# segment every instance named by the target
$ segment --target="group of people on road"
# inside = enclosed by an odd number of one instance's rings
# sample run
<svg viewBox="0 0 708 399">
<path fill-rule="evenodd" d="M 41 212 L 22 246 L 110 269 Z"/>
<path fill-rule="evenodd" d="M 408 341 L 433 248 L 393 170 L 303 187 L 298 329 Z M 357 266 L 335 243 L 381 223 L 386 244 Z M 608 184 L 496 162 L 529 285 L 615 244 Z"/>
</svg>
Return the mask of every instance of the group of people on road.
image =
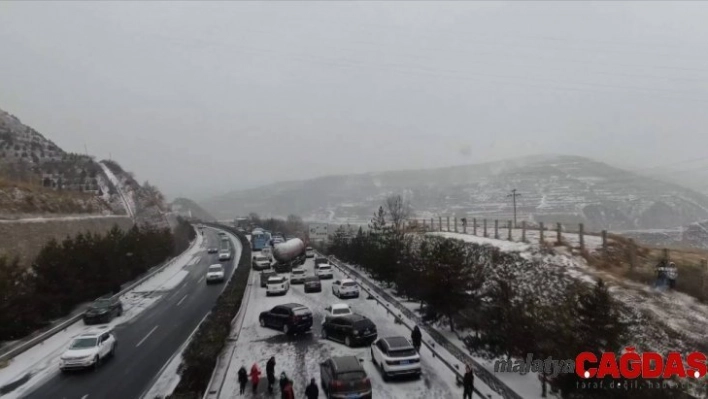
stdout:
<svg viewBox="0 0 708 399">
<path fill-rule="evenodd" d="M 254 363 L 251 368 L 250 373 L 246 370 L 245 365 L 241 367 L 238 373 L 238 377 L 240 386 L 240 394 L 244 394 L 250 377 L 253 393 L 256 394 L 258 389 L 262 373 L 257 363 Z M 295 399 L 295 397 L 292 380 L 288 378 L 285 372 L 281 372 L 279 382 L 279 386 L 282 399 Z M 275 372 L 276 361 L 274 355 L 266 362 L 266 375 L 268 390 L 269 394 L 274 394 L 273 387 L 276 381 Z M 307 399 L 317 399 L 319 396 L 319 389 L 314 378 L 312 378 L 309 385 L 305 388 L 305 395 Z"/>
<path fill-rule="evenodd" d="M 676 266 L 674 262 L 670 262 L 666 259 L 662 259 L 657 266 L 657 278 L 656 287 L 662 289 L 667 288 L 674 289 L 676 284 L 676 280 L 678 276 L 678 271 Z"/>
</svg>

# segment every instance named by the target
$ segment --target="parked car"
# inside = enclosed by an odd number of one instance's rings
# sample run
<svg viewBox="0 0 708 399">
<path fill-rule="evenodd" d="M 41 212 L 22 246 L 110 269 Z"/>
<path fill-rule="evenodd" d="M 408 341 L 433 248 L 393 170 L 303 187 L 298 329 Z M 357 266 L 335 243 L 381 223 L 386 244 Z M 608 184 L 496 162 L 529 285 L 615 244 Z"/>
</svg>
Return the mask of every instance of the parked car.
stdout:
<svg viewBox="0 0 708 399">
<path fill-rule="evenodd" d="M 306 257 L 309 258 L 314 258 L 315 254 L 313 248 L 308 246 L 306 249 Z"/>
<path fill-rule="evenodd" d="M 370 345 L 377 337 L 377 330 L 376 326 L 371 320 L 364 316 L 355 314 L 351 314 L 343 316 L 333 317 L 326 319 L 322 326 L 322 339 L 329 339 L 341 342 L 350 347 L 357 345 Z"/>
<path fill-rule="evenodd" d="M 303 305 L 295 303 L 278 305 L 267 311 L 262 312 L 259 316 L 259 322 L 262 327 L 269 327 L 279 329 L 286 334 L 309 331 L 313 324 L 313 318 L 311 310 Z"/>
<path fill-rule="evenodd" d="M 414 375 L 419 378 L 421 374 L 421 369 L 420 356 L 411 343 L 407 338 L 400 336 L 378 338 L 371 346 L 371 351 L 372 361 L 379 369 L 383 375 L 384 381 L 388 381 L 391 377 L 398 376 Z"/>
<path fill-rule="evenodd" d="M 290 280 L 292 284 L 303 284 L 305 281 L 306 276 L 305 274 L 305 270 L 301 268 L 296 268 L 292 270 Z"/>
<path fill-rule="evenodd" d="M 214 283 L 219 283 L 225 281 L 225 272 L 223 266 L 220 264 L 213 264 L 207 269 L 206 280 L 207 285 Z"/>
<path fill-rule="evenodd" d="M 123 311 L 122 303 L 118 297 L 105 296 L 95 300 L 86 311 L 83 316 L 83 320 L 86 325 L 108 323 L 115 317 L 121 316 Z"/>
<path fill-rule="evenodd" d="M 219 260 L 222 261 L 227 261 L 231 259 L 231 254 L 230 250 L 226 249 L 228 250 L 221 250 L 219 253 Z"/>
<path fill-rule="evenodd" d="M 270 268 L 271 264 L 270 260 L 264 256 L 260 255 L 257 255 L 253 257 L 253 269 L 256 270 L 262 270 Z"/>
<path fill-rule="evenodd" d="M 290 283 L 287 278 L 281 275 L 277 275 L 269 278 L 267 282 L 267 288 L 266 295 L 268 296 L 278 294 L 286 295 L 290 287 Z"/>
<path fill-rule="evenodd" d="M 372 399 L 372 388 L 371 383 L 364 369 L 359 360 L 356 356 L 341 356 L 339 357 L 332 357 L 324 362 L 320 363 L 321 386 L 324 391 L 325 397 L 331 398 L 344 399 L 356 398 L 357 399 Z"/>
<path fill-rule="evenodd" d="M 108 328 L 91 330 L 74 338 L 69 346 L 66 350 L 60 357 L 60 370 L 64 372 L 75 369 L 81 369 L 91 367 L 99 368 L 103 360 L 114 355 L 117 345 L 117 341 L 113 333 L 112 329 Z"/>
<path fill-rule="evenodd" d="M 218 253 L 218 248 L 214 247 L 210 247 L 209 249 L 208 247 L 208 252 L 209 254 L 213 254 Z"/>
<path fill-rule="evenodd" d="M 305 278 L 304 285 L 304 291 L 305 293 L 314 292 L 321 292 L 322 290 L 321 282 L 318 276 L 310 276 Z"/>
<path fill-rule="evenodd" d="M 333 278 L 333 274 L 332 265 L 331 265 L 327 263 L 319 263 L 321 264 L 315 266 L 315 273 L 319 278 L 324 279 L 331 279 Z"/>
<path fill-rule="evenodd" d="M 359 289 L 357 284 L 354 280 L 348 279 L 344 279 L 340 280 L 337 280 L 332 283 L 332 294 L 340 298 L 347 297 L 351 297 L 358 298 L 360 295 Z"/>
<path fill-rule="evenodd" d="M 277 276 L 277 273 L 272 269 L 268 269 L 263 271 L 260 273 L 260 286 L 263 288 L 267 288 L 267 283 L 269 278 L 273 276 Z"/>
<path fill-rule="evenodd" d="M 354 314 L 351 308 L 348 304 L 338 303 L 340 304 L 335 304 L 325 307 L 325 317 L 323 323 L 329 318 L 342 316 Z"/>
</svg>

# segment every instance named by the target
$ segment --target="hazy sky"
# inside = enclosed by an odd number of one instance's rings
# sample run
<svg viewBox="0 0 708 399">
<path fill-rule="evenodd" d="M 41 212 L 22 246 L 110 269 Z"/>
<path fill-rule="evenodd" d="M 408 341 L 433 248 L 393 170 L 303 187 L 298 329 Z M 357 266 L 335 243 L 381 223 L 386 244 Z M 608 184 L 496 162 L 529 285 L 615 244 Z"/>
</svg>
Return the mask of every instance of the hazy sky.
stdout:
<svg viewBox="0 0 708 399">
<path fill-rule="evenodd" d="M 113 157 L 140 179 L 154 182 L 170 197 L 185 195 L 197 199 L 253 185 L 325 175 L 474 163 L 530 154 L 559 153 L 582 155 L 624 166 L 649 166 L 708 155 L 708 3 L 696 2 L 556 2 L 328 2 L 297 3 L 293 2 L 125 2 L 40 2 L 0 2 L 0 107 L 14 114 L 68 151 L 88 152 L 100 158 Z"/>
</svg>

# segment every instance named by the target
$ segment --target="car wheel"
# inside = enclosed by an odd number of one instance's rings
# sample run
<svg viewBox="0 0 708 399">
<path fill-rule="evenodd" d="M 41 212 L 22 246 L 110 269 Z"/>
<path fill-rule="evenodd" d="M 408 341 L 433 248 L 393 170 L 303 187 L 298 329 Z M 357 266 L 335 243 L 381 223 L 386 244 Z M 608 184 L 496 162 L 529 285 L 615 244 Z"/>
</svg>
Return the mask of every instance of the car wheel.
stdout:
<svg viewBox="0 0 708 399">
<path fill-rule="evenodd" d="M 388 382 L 390 381 L 390 377 L 388 373 L 383 369 L 383 366 L 381 366 L 382 378 L 384 382 Z"/>
<path fill-rule="evenodd" d="M 348 335 L 345 339 L 345 345 L 349 347 L 352 347 L 352 342 L 350 337 Z"/>
<path fill-rule="evenodd" d="M 321 334 L 322 339 L 328 340 L 326 339 L 328 339 L 328 335 L 326 331 L 327 330 L 323 328 Z"/>
<path fill-rule="evenodd" d="M 97 355 L 96 354 L 94 361 L 94 370 L 99 368 L 101 362 L 101 358 Z"/>
<path fill-rule="evenodd" d="M 283 324 L 283 326 L 282 330 L 284 334 L 288 334 L 290 330 L 288 325 L 287 324 Z"/>
<path fill-rule="evenodd" d="M 259 321 L 261 327 L 265 327 L 266 325 L 265 319 L 264 318 L 260 318 Z"/>
<path fill-rule="evenodd" d="M 115 357 L 116 343 L 114 343 L 112 347 L 110 353 L 109 351 L 109 355 L 111 358 Z"/>
</svg>

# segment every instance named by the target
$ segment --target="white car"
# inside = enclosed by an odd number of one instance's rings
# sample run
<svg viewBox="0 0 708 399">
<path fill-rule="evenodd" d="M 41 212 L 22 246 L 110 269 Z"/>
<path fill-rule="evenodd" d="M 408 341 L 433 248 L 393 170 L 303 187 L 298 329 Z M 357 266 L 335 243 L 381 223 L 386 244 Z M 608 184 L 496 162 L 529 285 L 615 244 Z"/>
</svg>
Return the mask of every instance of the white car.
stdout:
<svg viewBox="0 0 708 399">
<path fill-rule="evenodd" d="M 219 254 L 219 260 L 221 261 L 230 260 L 231 258 L 231 254 L 229 250 L 222 250 Z"/>
<path fill-rule="evenodd" d="M 291 272 L 290 282 L 293 284 L 302 284 L 305 282 L 306 274 L 305 270 L 302 268 L 293 268 Z"/>
<path fill-rule="evenodd" d="M 208 267 L 206 278 L 206 285 L 210 284 L 213 282 L 225 282 L 225 274 L 223 266 L 219 264 L 214 264 Z"/>
<path fill-rule="evenodd" d="M 271 264 L 270 260 L 264 256 L 259 255 L 255 255 L 253 259 L 253 268 L 256 270 L 264 270 L 270 268 Z"/>
<path fill-rule="evenodd" d="M 337 280 L 332 283 L 332 294 L 340 298 L 347 297 L 351 297 L 358 298 L 360 294 L 359 289 L 357 284 L 354 280 L 348 279 L 344 279 L 340 280 Z"/>
<path fill-rule="evenodd" d="M 421 374 L 421 364 L 420 357 L 410 341 L 406 338 L 401 336 L 393 336 L 378 339 L 371 344 L 371 351 L 372 361 L 378 368 L 382 374 L 384 381 L 388 381 L 391 377 L 398 376 L 406 376 L 413 375 L 419 378 Z"/>
<path fill-rule="evenodd" d="M 111 328 L 105 327 L 100 329 L 91 330 L 74 338 L 68 348 L 60 357 L 60 369 L 62 372 L 74 369 L 81 369 L 91 367 L 98 367 L 102 362 L 106 358 L 114 355 L 117 344 L 117 341 Z"/>
<path fill-rule="evenodd" d="M 267 289 L 266 293 L 268 297 L 273 294 L 281 294 L 285 295 L 288 291 L 290 287 L 289 281 L 283 276 L 277 275 L 278 276 L 273 276 L 268 279 L 267 283 Z"/>
<path fill-rule="evenodd" d="M 321 279 L 331 279 L 333 278 L 333 274 L 332 265 L 326 263 L 322 263 L 315 266 L 315 275 L 319 277 Z"/>
<path fill-rule="evenodd" d="M 350 315 L 354 314 L 351 308 L 348 304 L 338 303 L 340 304 L 334 304 L 329 306 L 325 308 L 325 316 L 322 323 L 324 323 L 328 318 L 340 316 Z"/>
</svg>

